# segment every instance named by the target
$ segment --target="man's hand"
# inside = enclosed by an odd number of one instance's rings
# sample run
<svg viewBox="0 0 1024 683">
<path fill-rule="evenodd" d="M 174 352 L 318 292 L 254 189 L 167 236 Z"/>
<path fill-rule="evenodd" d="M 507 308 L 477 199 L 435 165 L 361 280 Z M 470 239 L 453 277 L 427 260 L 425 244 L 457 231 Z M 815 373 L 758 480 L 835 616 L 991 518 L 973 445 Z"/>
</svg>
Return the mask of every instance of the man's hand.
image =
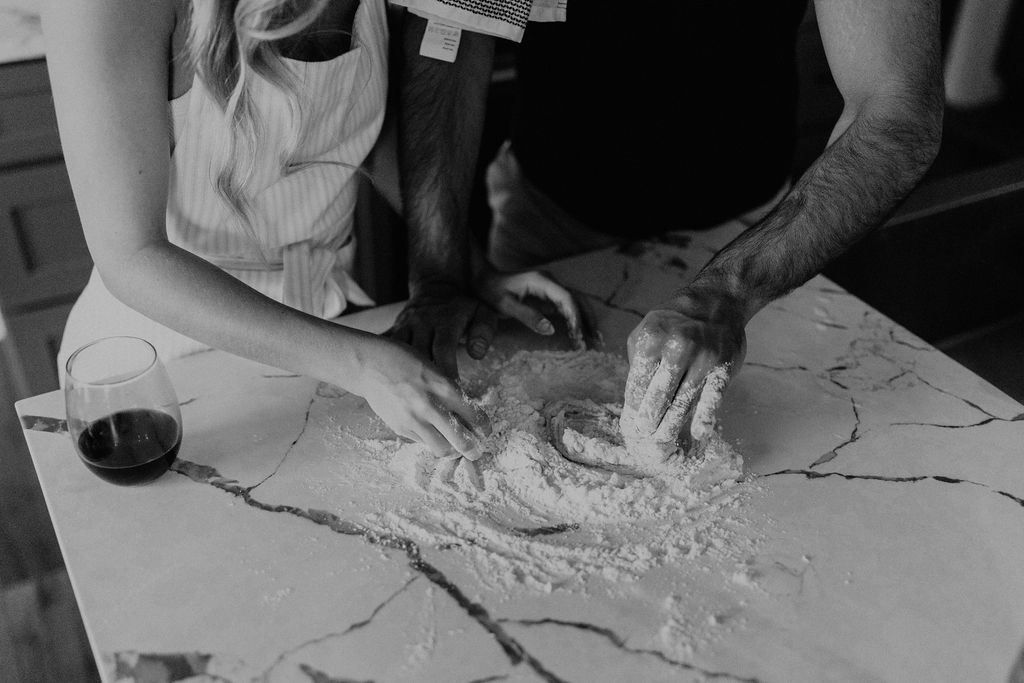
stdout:
<svg viewBox="0 0 1024 683">
<path fill-rule="evenodd" d="M 453 380 L 459 378 L 456 356 L 459 343 L 465 338 L 470 356 L 477 359 L 483 357 L 493 338 L 497 315 L 478 299 L 449 286 L 435 286 L 422 289 L 413 296 L 399 314 L 394 324 L 384 335 L 409 344 L 435 363 L 444 375 Z"/>
<path fill-rule="evenodd" d="M 572 295 L 563 287 L 546 275 L 538 271 L 528 271 L 517 273 L 502 273 L 486 267 L 476 282 L 479 297 L 502 316 L 513 318 L 539 334 L 550 335 L 555 331 L 553 324 L 542 312 L 527 301 L 529 297 L 549 302 L 555 307 L 566 322 L 569 335 L 576 349 L 584 347 L 580 310 Z M 485 354 L 493 336 L 476 338 L 479 343 L 486 343 L 480 350 L 479 358 Z M 471 351 L 474 339 L 470 337 Z"/>
<path fill-rule="evenodd" d="M 456 353 L 460 342 L 465 341 L 468 354 L 475 359 L 484 358 L 496 333 L 499 318 L 503 316 L 518 320 L 536 333 L 547 336 L 555 333 L 555 327 L 543 312 L 527 301 L 528 296 L 552 304 L 565 319 L 570 337 L 578 348 L 583 346 L 579 307 L 569 292 L 544 274 L 534 271 L 511 274 L 498 272 L 488 268 L 478 277 L 476 296 L 462 293 L 453 285 L 420 286 L 385 335 L 413 346 L 436 364 L 446 376 L 455 380 L 458 376 Z"/>
<path fill-rule="evenodd" d="M 671 301 L 650 311 L 630 335 L 627 342 L 630 369 L 627 379 L 620 429 L 626 439 L 649 439 L 663 443 L 676 442 L 689 426 L 689 436 L 698 441 L 708 438 L 714 427 L 714 417 L 727 383 L 742 364 L 745 354 L 744 307 L 734 299 L 705 292 L 685 291 Z"/>
</svg>

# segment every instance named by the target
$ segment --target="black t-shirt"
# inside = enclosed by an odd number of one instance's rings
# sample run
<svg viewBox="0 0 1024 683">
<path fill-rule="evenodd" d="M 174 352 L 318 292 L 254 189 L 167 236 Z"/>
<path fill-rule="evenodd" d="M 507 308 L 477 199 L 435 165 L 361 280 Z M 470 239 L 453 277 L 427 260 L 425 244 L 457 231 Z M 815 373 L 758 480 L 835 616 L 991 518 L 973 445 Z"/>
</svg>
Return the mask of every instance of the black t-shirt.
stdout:
<svg viewBox="0 0 1024 683">
<path fill-rule="evenodd" d="M 698 229 L 712 226 L 768 201 L 787 179 L 794 152 L 797 86 L 795 55 L 796 34 L 808 0 L 631 0 L 613 3 L 606 0 L 572 0 L 565 23 L 531 23 L 517 52 L 517 101 L 511 145 L 528 178 L 565 209 L 593 229 L 634 238 L 675 229 Z"/>
</svg>

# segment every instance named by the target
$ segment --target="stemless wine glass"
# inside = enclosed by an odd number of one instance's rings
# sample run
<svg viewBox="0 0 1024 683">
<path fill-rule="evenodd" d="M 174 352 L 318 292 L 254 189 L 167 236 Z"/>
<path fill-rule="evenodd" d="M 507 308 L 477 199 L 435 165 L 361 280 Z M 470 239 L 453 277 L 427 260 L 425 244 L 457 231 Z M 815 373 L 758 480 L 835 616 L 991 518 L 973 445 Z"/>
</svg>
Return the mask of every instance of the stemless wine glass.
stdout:
<svg viewBox="0 0 1024 683">
<path fill-rule="evenodd" d="M 180 446 L 182 433 L 179 402 L 169 378 L 152 345 L 144 339 L 124 336 L 99 339 L 83 346 L 72 354 L 66 364 L 65 395 L 68 430 L 82 462 L 100 478 L 118 485 L 135 485 L 150 482 L 163 474 L 174 460 Z"/>
</svg>

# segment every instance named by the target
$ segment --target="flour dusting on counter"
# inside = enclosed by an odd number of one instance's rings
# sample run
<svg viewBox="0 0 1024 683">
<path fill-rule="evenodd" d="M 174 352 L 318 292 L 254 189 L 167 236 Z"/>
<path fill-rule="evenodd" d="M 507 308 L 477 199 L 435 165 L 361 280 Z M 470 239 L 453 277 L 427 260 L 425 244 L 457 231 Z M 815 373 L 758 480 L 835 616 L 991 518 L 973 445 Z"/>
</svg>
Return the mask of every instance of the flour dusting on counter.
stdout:
<svg viewBox="0 0 1024 683">
<path fill-rule="evenodd" d="M 672 446 L 624 444 L 618 433 L 618 421 L 628 364 L 619 356 L 593 351 L 522 351 L 475 365 L 463 382 L 468 393 L 489 416 L 494 430 L 481 446 L 485 456 L 476 462 L 457 457 L 437 458 L 421 445 L 349 433 L 363 452 L 373 452 L 409 493 L 407 505 L 379 505 L 363 522 L 383 532 L 412 539 L 422 546 L 460 550 L 468 556 L 480 581 L 497 589 L 523 585 L 544 591 L 579 587 L 594 576 L 617 582 L 636 580 L 653 568 L 709 554 L 728 561 L 750 551 L 737 518 L 744 490 L 741 456 L 714 431 L 686 454 Z"/>
</svg>

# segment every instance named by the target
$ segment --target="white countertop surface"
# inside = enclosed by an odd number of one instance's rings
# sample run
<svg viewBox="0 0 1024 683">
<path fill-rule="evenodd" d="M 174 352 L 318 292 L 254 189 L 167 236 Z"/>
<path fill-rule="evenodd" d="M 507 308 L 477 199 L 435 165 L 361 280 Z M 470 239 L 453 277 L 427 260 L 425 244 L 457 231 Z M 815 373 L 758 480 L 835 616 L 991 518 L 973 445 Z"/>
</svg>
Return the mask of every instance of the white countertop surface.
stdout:
<svg viewBox="0 0 1024 683">
<path fill-rule="evenodd" d="M 373 534 L 365 490 L 375 485 L 372 466 L 349 478 L 361 455 L 331 439 L 339 420 L 357 419 L 365 405 L 326 386 L 214 351 L 168 363 L 182 406 L 186 432 L 174 470 L 146 488 L 118 488 L 102 482 L 80 465 L 64 428 L 62 396 L 56 392 L 20 401 L 17 407 L 91 642 L 105 680 L 358 681 L 936 681 L 1005 683 L 1024 644 L 1024 407 L 824 278 L 818 277 L 757 315 L 750 323 L 747 363 L 729 388 L 721 419 L 723 437 L 743 454 L 750 479 L 741 517 L 760 542 L 742 559 L 699 553 L 626 583 L 595 574 L 584 588 L 496 590 L 471 571 L 465 549 Z M 672 290 L 739 229 L 735 226 L 599 252 L 556 263 L 551 270 L 590 302 L 609 350 L 618 351 L 643 310 Z M 395 306 L 359 314 L 362 324 L 379 332 L 397 312 Z"/>
<path fill-rule="evenodd" d="M 39 18 L 39 0 L 0 0 L 0 64 L 44 57 L 44 47 Z"/>
</svg>

